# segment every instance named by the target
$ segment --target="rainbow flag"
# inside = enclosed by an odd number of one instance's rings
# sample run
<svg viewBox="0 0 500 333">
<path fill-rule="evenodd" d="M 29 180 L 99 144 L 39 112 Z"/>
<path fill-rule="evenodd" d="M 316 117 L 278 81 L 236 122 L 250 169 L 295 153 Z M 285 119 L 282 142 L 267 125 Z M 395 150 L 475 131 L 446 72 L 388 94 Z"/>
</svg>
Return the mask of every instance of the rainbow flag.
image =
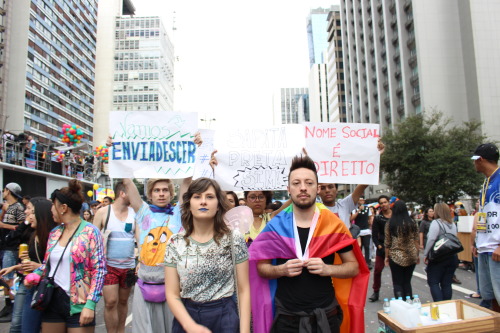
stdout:
<svg viewBox="0 0 500 333">
<path fill-rule="evenodd" d="M 353 251 L 359 264 L 359 274 L 352 278 L 346 279 L 332 278 L 337 300 L 343 311 L 344 317 L 340 332 L 360 333 L 365 331 L 364 322 L 364 309 L 369 278 L 369 271 L 357 242 L 352 237 L 344 223 L 333 213 L 328 210 L 323 204 L 316 204 L 319 211 L 319 217 L 309 245 L 309 257 L 316 257 L 323 258 L 349 245 L 353 245 Z M 293 222 L 293 205 L 290 205 L 269 222 L 249 248 L 250 264 L 250 278 L 253 325 L 255 333 L 266 333 L 270 330 L 274 317 L 274 297 L 277 285 L 277 280 L 269 280 L 260 277 L 257 271 L 257 261 L 261 260 L 281 258 L 286 259 L 297 259 Z M 341 264 L 341 259 L 337 254 L 334 264 Z"/>
</svg>

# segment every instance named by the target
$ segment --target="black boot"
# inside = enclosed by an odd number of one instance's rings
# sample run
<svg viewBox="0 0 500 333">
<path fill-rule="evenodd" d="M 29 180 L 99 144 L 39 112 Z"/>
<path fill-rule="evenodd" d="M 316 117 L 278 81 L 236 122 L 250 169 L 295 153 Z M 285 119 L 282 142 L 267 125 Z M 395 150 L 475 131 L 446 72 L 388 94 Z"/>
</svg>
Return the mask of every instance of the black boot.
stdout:
<svg viewBox="0 0 500 333">
<path fill-rule="evenodd" d="M 379 300 L 379 292 L 374 292 L 369 298 L 370 302 L 375 302 Z"/>
</svg>

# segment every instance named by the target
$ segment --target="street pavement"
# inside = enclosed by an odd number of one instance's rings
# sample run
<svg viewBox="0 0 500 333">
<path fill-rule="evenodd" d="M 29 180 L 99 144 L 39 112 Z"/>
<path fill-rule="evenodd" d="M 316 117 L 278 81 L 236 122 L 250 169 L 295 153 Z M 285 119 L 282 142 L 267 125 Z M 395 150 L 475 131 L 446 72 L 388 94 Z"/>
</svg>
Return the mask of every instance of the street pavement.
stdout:
<svg viewBox="0 0 500 333">
<path fill-rule="evenodd" d="M 382 276 L 382 286 L 380 292 L 380 301 L 372 303 L 367 299 L 372 293 L 372 279 L 373 275 L 371 273 L 365 309 L 365 333 L 376 333 L 379 326 L 378 321 L 377 312 L 382 309 L 383 298 L 389 298 L 393 297 L 391 274 L 389 267 L 385 267 Z M 456 277 L 463 283 L 460 285 L 453 285 L 453 299 L 464 299 L 474 303 L 479 304 L 480 300 L 468 298 L 468 295 L 474 292 L 476 288 L 475 273 L 458 268 L 456 272 Z M 427 283 L 424 268 L 426 266 L 422 263 L 416 267 L 412 280 L 413 293 L 418 294 L 423 304 L 433 301 Z M 96 333 L 106 333 L 103 317 L 104 303 L 102 300 L 98 303 L 96 312 L 97 318 Z M 129 300 L 129 315 L 127 319 L 126 333 L 131 332 L 131 323 L 133 319 L 131 315 L 133 293 Z M 9 332 L 10 325 L 9 323 L 0 324 L 0 333 L 5 333 Z M 3 298 L 0 305 L 3 309 Z"/>
</svg>

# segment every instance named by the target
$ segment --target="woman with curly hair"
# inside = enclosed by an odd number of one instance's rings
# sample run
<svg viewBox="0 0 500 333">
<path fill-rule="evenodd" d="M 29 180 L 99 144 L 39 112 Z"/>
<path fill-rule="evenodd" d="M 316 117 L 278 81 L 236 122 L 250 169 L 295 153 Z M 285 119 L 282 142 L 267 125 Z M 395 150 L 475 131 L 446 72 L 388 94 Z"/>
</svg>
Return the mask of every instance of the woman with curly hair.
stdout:
<svg viewBox="0 0 500 333">
<path fill-rule="evenodd" d="M 248 254 L 245 242 L 241 235 L 230 231 L 223 218 L 229 207 L 225 194 L 214 180 L 206 178 L 199 178 L 192 183 L 183 197 L 182 212 L 182 223 L 184 231 L 173 235 L 170 239 L 165 256 L 165 276 L 167 301 L 175 318 L 171 332 L 250 332 L 250 293 L 248 271 Z M 237 286 L 240 313 L 233 297 Z"/>
</svg>

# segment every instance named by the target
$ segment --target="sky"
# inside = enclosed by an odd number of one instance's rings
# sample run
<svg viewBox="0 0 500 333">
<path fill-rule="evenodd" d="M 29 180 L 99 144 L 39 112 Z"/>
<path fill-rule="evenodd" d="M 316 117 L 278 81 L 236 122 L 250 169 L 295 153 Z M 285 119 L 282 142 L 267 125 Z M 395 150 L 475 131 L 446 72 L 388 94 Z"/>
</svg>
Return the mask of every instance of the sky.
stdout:
<svg viewBox="0 0 500 333">
<path fill-rule="evenodd" d="M 199 125 L 215 129 L 227 126 L 273 126 L 273 94 L 281 87 L 308 87 L 309 67 L 306 22 L 310 9 L 319 7 L 328 8 L 332 5 L 339 4 L 339 0 L 297 0 L 255 0 L 251 2 L 245 2 L 238 0 L 135 0 L 136 16 L 161 16 L 170 37 L 173 42 L 177 59 L 175 66 L 176 90 L 174 111 L 198 112 L 200 119 L 207 119 Z"/>
</svg>

